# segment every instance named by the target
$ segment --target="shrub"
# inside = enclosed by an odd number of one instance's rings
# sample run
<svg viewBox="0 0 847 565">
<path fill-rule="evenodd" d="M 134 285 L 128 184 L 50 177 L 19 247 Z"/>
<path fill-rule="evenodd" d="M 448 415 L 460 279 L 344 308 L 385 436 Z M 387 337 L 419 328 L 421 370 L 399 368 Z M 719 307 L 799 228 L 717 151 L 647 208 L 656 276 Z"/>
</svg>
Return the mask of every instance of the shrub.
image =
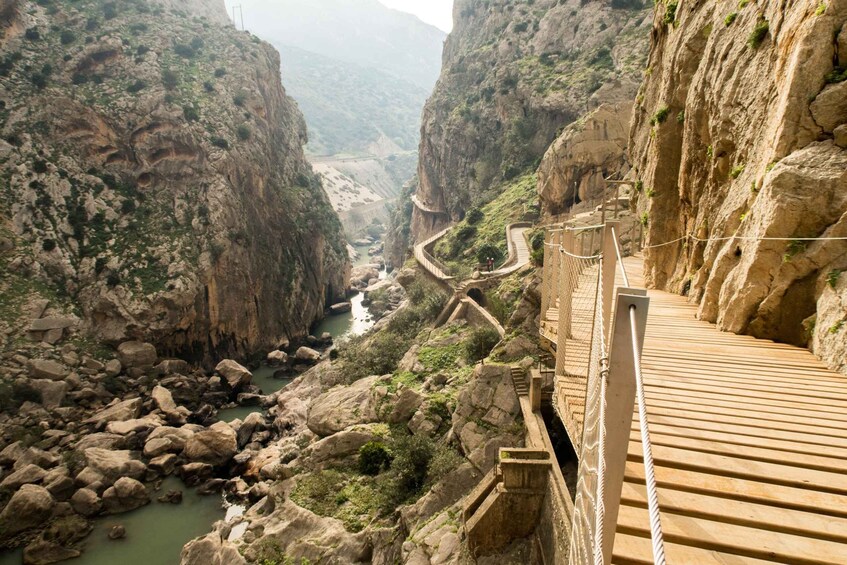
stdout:
<svg viewBox="0 0 847 565">
<path fill-rule="evenodd" d="M 681 110 L 677 115 L 677 117 L 676 118 L 678 123 L 684 123 L 685 118 L 685 114 L 684 110 Z"/>
<path fill-rule="evenodd" d="M 388 468 L 392 460 L 390 452 L 382 442 L 375 441 L 371 441 L 360 447 L 358 463 L 359 470 L 362 474 L 369 475 L 377 475 L 382 471 Z"/>
<path fill-rule="evenodd" d="M 847 80 L 847 68 L 841 67 L 835 67 L 834 70 L 829 72 L 825 77 L 826 82 L 832 84 L 842 82 Z"/>
<path fill-rule="evenodd" d="M 26 383 L 17 381 L 12 383 L 5 381 L 0 381 L 0 412 L 9 413 L 16 413 L 20 407 L 25 402 L 40 402 L 40 393 L 36 390 Z"/>
<path fill-rule="evenodd" d="M 214 76 L 217 78 L 221 78 L 225 76 L 227 73 L 226 69 L 222 68 L 217 68 L 214 72 Z"/>
<path fill-rule="evenodd" d="M 104 19 L 109 20 L 114 19 L 118 14 L 117 8 L 115 2 L 107 2 L 103 7 L 104 15 Z"/>
<path fill-rule="evenodd" d="M 223 138 L 218 137 L 214 137 L 211 141 L 214 146 L 226 150 L 228 150 L 230 146 L 227 140 Z"/>
<path fill-rule="evenodd" d="M 837 269 L 829 272 L 827 276 L 827 283 L 831 288 L 835 289 L 837 285 L 839 279 L 841 275 L 844 271 L 840 270 L 841 269 Z"/>
<path fill-rule="evenodd" d="M 150 51 L 150 48 L 144 45 L 140 45 L 136 50 L 136 54 L 139 56 L 143 56 L 144 55 Z"/>
<path fill-rule="evenodd" d="M 35 173 L 40 174 L 45 174 L 48 170 L 48 166 L 46 161 L 40 159 L 36 159 L 33 163 L 32 168 Z"/>
<path fill-rule="evenodd" d="M 48 83 L 48 77 L 42 73 L 36 72 L 31 75 L 31 82 L 35 85 L 37 89 L 42 90 L 47 87 Z"/>
<path fill-rule="evenodd" d="M 750 35 L 747 43 L 754 49 L 759 47 L 767 35 L 769 30 L 769 24 L 767 20 L 761 18 L 757 23 Z"/>
<path fill-rule="evenodd" d="M 86 31 L 93 31 L 97 30 L 100 26 L 100 23 L 98 19 L 92 17 L 87 20 L 86 25 L 85 27 Z"/>
<path fill-rule="evenodd" d="M 242 124 L 237 127 L 236 134 L 239 140 L 244 141 L 248 141 L 251 137 L 251 130 L 246 124 Z"/>
<path fill-rule="evenodd" d="M 127 199 L 122 202 L 121 207 L 121 212 L 124 214 L 130 214 L 136 210 L 136 205 L 135 201 L 131 199 Z"/>
<path fill-rule="evenodd" d="M 55 249 L 56 248 L 56 244 L 55 240 L 51 239 L 44 239 L 42 242 L 42 247 L 43 251 L 49 252 Z"/>
<path fill-rule="evenodd" d="M 212 82 L 210 81 L 205 81 L 203 84 L 204 90 L 209 93 L 211 93 L 215 92 L 215 88 Z"/>
<path fill-rule="evenodd" d="M 657 111 L 651 119 L 651 125 L 657 125 L 663 123 L 667 118 L 670 112 L 669 106 L 663 105 Z"/>
<path fill-rule="evenodd" d="M 162 76 L 163 84 L 167 90 L 174 90 L 178 86 L 179 82 L 179 77 L 173 70 L 167 69 L 163 71 Z"/>
<path fill-rule="evenodd" d="M 734 179 L 736 179 L 742 174 L 745 169 L 745 164 L 741 164 L 734 167 L 733 168 L 730 172 L 730 176 Z"/>
<path fill-rule="evenodd" d="M 500 336 L 496 329 L 488 327 L 474 329 L 465 341 L 464 346 L 466 360 L 470 363 L 474 363 L 488 356 L 493 348 L 500 340 Z"/>
<path fill-rule="evenodd" d="M 95 273 L 98 275 L 103 272 L 108 262 L 108 259 L 104 257 L 98 257 L 95 261 Z"/>
<path fill-rule="evenodd" d="M 189 45 L 176 43 L 174 46 L 174 52 L 181 57 L 188 59 L 195 58 L 196 54 L 195 50 Z"/>
<path fill-rule="evenodd" d="M 500 248 L 493 244 L 486 242 L 479 247 L 477 253 L 477 259 L 479 263 L 487 263 L 489 258 L 493 258 L 495 264 L 499 263 L 502 258 L 503 254 Z"/>
<path fill-rule="evenodd" d="M 242 94 L 238 94 L 233 97 L 233 101 L 235 105 L 239 107 L 243 107 L 245 105 L 246 101 L 246 95 Z"/>
<path fill-rule="evenodd" d="M 117 273 L 113 272 L 107 276 L 106 282 L 108 286 L 112 288 L 118 286 L 121 282 L 120 276 Z"/>
<path fill-rule="evenodd" d="M 137 93 L 144 89 L 147 85 L 144 81 L 140 79 L 129 85 L 126 89 L 128 93 Z"/>
<path fill-rule="evenodd" d="M 736 20 L 738 16 L 737 12 L 733 12 L 726 16 L 726 17 L 724 21 L 725 25 L 728 27 L 733 24 Z"/>
<path fill-rule="evenodd" d="M 68 45 L 72 43 L 76 40 L 76 35 L 73 31 L 69 30 L 63 30 L 60 35 L 60 41 L 62 45 Z"/>
<path fill-rule="evenodd" d="M 464 225 L 457 230 L 455 234 L 456 239 L 466 242 L 470 240 L 476 236 L 477 232 L 477 228 L 472 225 Z"/>
<path fill-rule="evenodd" d="M 431 440 L 422 436 L 411 435 L 398 439 L 395 443 L 394 450 L 394 458 L 391 464 L 391 470 L 395 475 L 396 493 L 398 500 L 404 500 L 421 489 L 427 480 L 429 466 L 434 454 L 434 446 Z"/>
<path fill-rule="evenodd" d="M 675 21 L 676 17 L 676 13 L 678 6 L 678 2 L 674 0 L 666 3 L 666 9 L 663 21 L 666 25 L 672 25 Z"/>
<path fill-rule="evenodd" d="M 478 208 L 472 208 L 467 214 L 465 219 L 468 224 L 473 225 L 479 223 L 484 217 L 484 213 Z"/>
<path fill-rule="evenodd" d="M 26 30 L 24 36 L 26 40 L 32 41 L 36 41 L 40 40 L 41 36 L 37 29 L 31 28 Z"/>
<path fill-rule="evenodd" d="M 193 106 L 187 105 L 183 107 L 183 113 L 186 120 L 190 122 L 199 121 L 200 117 L 199 111 Z"/>
</svg>

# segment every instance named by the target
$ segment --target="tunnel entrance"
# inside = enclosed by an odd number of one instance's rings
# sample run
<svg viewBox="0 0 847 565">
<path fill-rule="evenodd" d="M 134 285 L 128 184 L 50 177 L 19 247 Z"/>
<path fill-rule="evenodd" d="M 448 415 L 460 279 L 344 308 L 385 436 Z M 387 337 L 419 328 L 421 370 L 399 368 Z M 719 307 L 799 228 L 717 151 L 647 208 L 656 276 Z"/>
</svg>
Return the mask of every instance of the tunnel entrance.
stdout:
<svg viewBox="0 0 847 565">
<path fill-rule="evenodd" d="M 486 307 L 486 303 L 485 296 L 481 289 L 476 288 L 472 288 L 467 291 L 467 296 L 473 300 L 482 307 Z"/>
</svg>

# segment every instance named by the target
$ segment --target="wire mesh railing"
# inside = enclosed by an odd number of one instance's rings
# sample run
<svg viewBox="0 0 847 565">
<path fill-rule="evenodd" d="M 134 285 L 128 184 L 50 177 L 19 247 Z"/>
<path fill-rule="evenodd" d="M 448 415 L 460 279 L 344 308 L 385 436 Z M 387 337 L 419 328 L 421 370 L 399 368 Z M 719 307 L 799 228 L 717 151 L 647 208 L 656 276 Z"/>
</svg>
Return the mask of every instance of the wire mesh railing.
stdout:
<svg viewBox="0 0 847 565">
<path fill-rule="evenodd" d="M 663 539 L 651 449 L 640 357 L 649 301 L 645 291 L 630 289 L 615 222 L 603 226 L 565 227 L 549 230 L 545 242 L 545 261 L 542 302 L 547 307 L 542 324 L 555 325 L 556 358 L 554 376 L 554 406 L 578 454 L 580 463 L 571 533 L 569 563 L 603 565 L 610 563 L 625 468 L 634 404 L 638 412 L 646 472 L 651 535 L 656 563 L 664 564 Z M 618 265 L 624 286 L 614 293 Z"/>
</svg>

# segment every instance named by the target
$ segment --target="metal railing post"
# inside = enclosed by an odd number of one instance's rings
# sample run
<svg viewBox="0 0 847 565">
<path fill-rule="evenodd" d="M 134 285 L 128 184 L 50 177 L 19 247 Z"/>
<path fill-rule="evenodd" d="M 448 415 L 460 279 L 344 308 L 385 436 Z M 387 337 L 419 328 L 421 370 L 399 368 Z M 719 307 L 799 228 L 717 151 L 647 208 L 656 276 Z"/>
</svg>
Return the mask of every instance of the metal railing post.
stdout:
<svg viewBox="0 0 847 565">
<path fill-rule="evenodd" d="M 603 555 L 605 564 L 610 564 L 613 549 L 632 423 L 636 392 L 635 365 L 630 319 L 630 307 L 636 308 L 637 329 L 640 344 L 644 343 L 649 301 L 645 290 L 619 288 L 610 345 L 606 397 L 605 425 L 606 435 L 606 473 L 604 487 Z"/>
<path fill-rule="evenodd" d="M 602 246 L 602 288 L 603 320 L 607 333 L 607 337 L 611 336 L 611 316 L 614 294 L 617 263 L 617 253 L 616 248 L 615 235 L 619 227 L 619 222 L 615 221 L 608 221 L 604 227 Z"/>
<path fill-rule="evenodd" d="M 549 307 L 550 299 L 550 286 L 549 284 L 551 275 L 552 267 L 551 263 L 553 254 L 553 249 L 549 246 L 552 242 L 553 232 L 549 229 L 545 231 L 544 244 L 541 293 L 541 320 L 546 319 L 547 311 Z"/>
</svg>

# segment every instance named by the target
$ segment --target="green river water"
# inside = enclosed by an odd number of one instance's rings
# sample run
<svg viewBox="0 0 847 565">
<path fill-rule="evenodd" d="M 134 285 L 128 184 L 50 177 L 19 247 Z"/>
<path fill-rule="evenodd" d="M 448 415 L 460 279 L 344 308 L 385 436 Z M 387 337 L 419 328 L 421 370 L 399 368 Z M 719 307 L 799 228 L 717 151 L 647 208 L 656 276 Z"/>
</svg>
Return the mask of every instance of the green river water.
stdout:
<svg viewBox="0 0 847 565">
<path fill-rule="evenodd" d="M 191 539 L 208 533 L 216 520 L 229 519 L 242 513 L 244 509 L 236 505 L 227 505 L 221 495 L 201 496 L 174 477 L 167 477 L 158 491 L 150 494 L 153 500 L 149 505 L 128 513 L 97 518 L 93 533 L 84 541 L 85 550 L 82 556 L 66 563 L 82 565 L 178 565 L 181 548 Z M 362 303 L 363 294 L 359 293 L 351 299 L 353 306 L 352 312 L 326 318 L 315 329 L 316 336 L 328 331 L 335 339 L 363 333 L 373 325 L 373 320 Z M 273 377 L 276 369 L 264 366 L 253 371 L 253 383 L 259 386 L 266 395 L 277 391 L 290 382 L 292 378 L 278 379 Z M 219 411 L 219 419 L 229 422 L 244 418 L 252 412 L 261 411 L 262 407 L 238 407 Z M 183 502 L 178 505 L 159 503 L 154 499 L 169 490 L 182 490 L 184 494 Z M 22 565 L 22 550 L 0 553 L 0 565 Z M 108 539 L 107 532 L 114 524 L 123 524 L 127 532 L 126 539 L 114 541 Z M 366 247 L 356 247 L 361 257 L 353 262 L 354 267 L 370 263 Z"/>
</svg>

